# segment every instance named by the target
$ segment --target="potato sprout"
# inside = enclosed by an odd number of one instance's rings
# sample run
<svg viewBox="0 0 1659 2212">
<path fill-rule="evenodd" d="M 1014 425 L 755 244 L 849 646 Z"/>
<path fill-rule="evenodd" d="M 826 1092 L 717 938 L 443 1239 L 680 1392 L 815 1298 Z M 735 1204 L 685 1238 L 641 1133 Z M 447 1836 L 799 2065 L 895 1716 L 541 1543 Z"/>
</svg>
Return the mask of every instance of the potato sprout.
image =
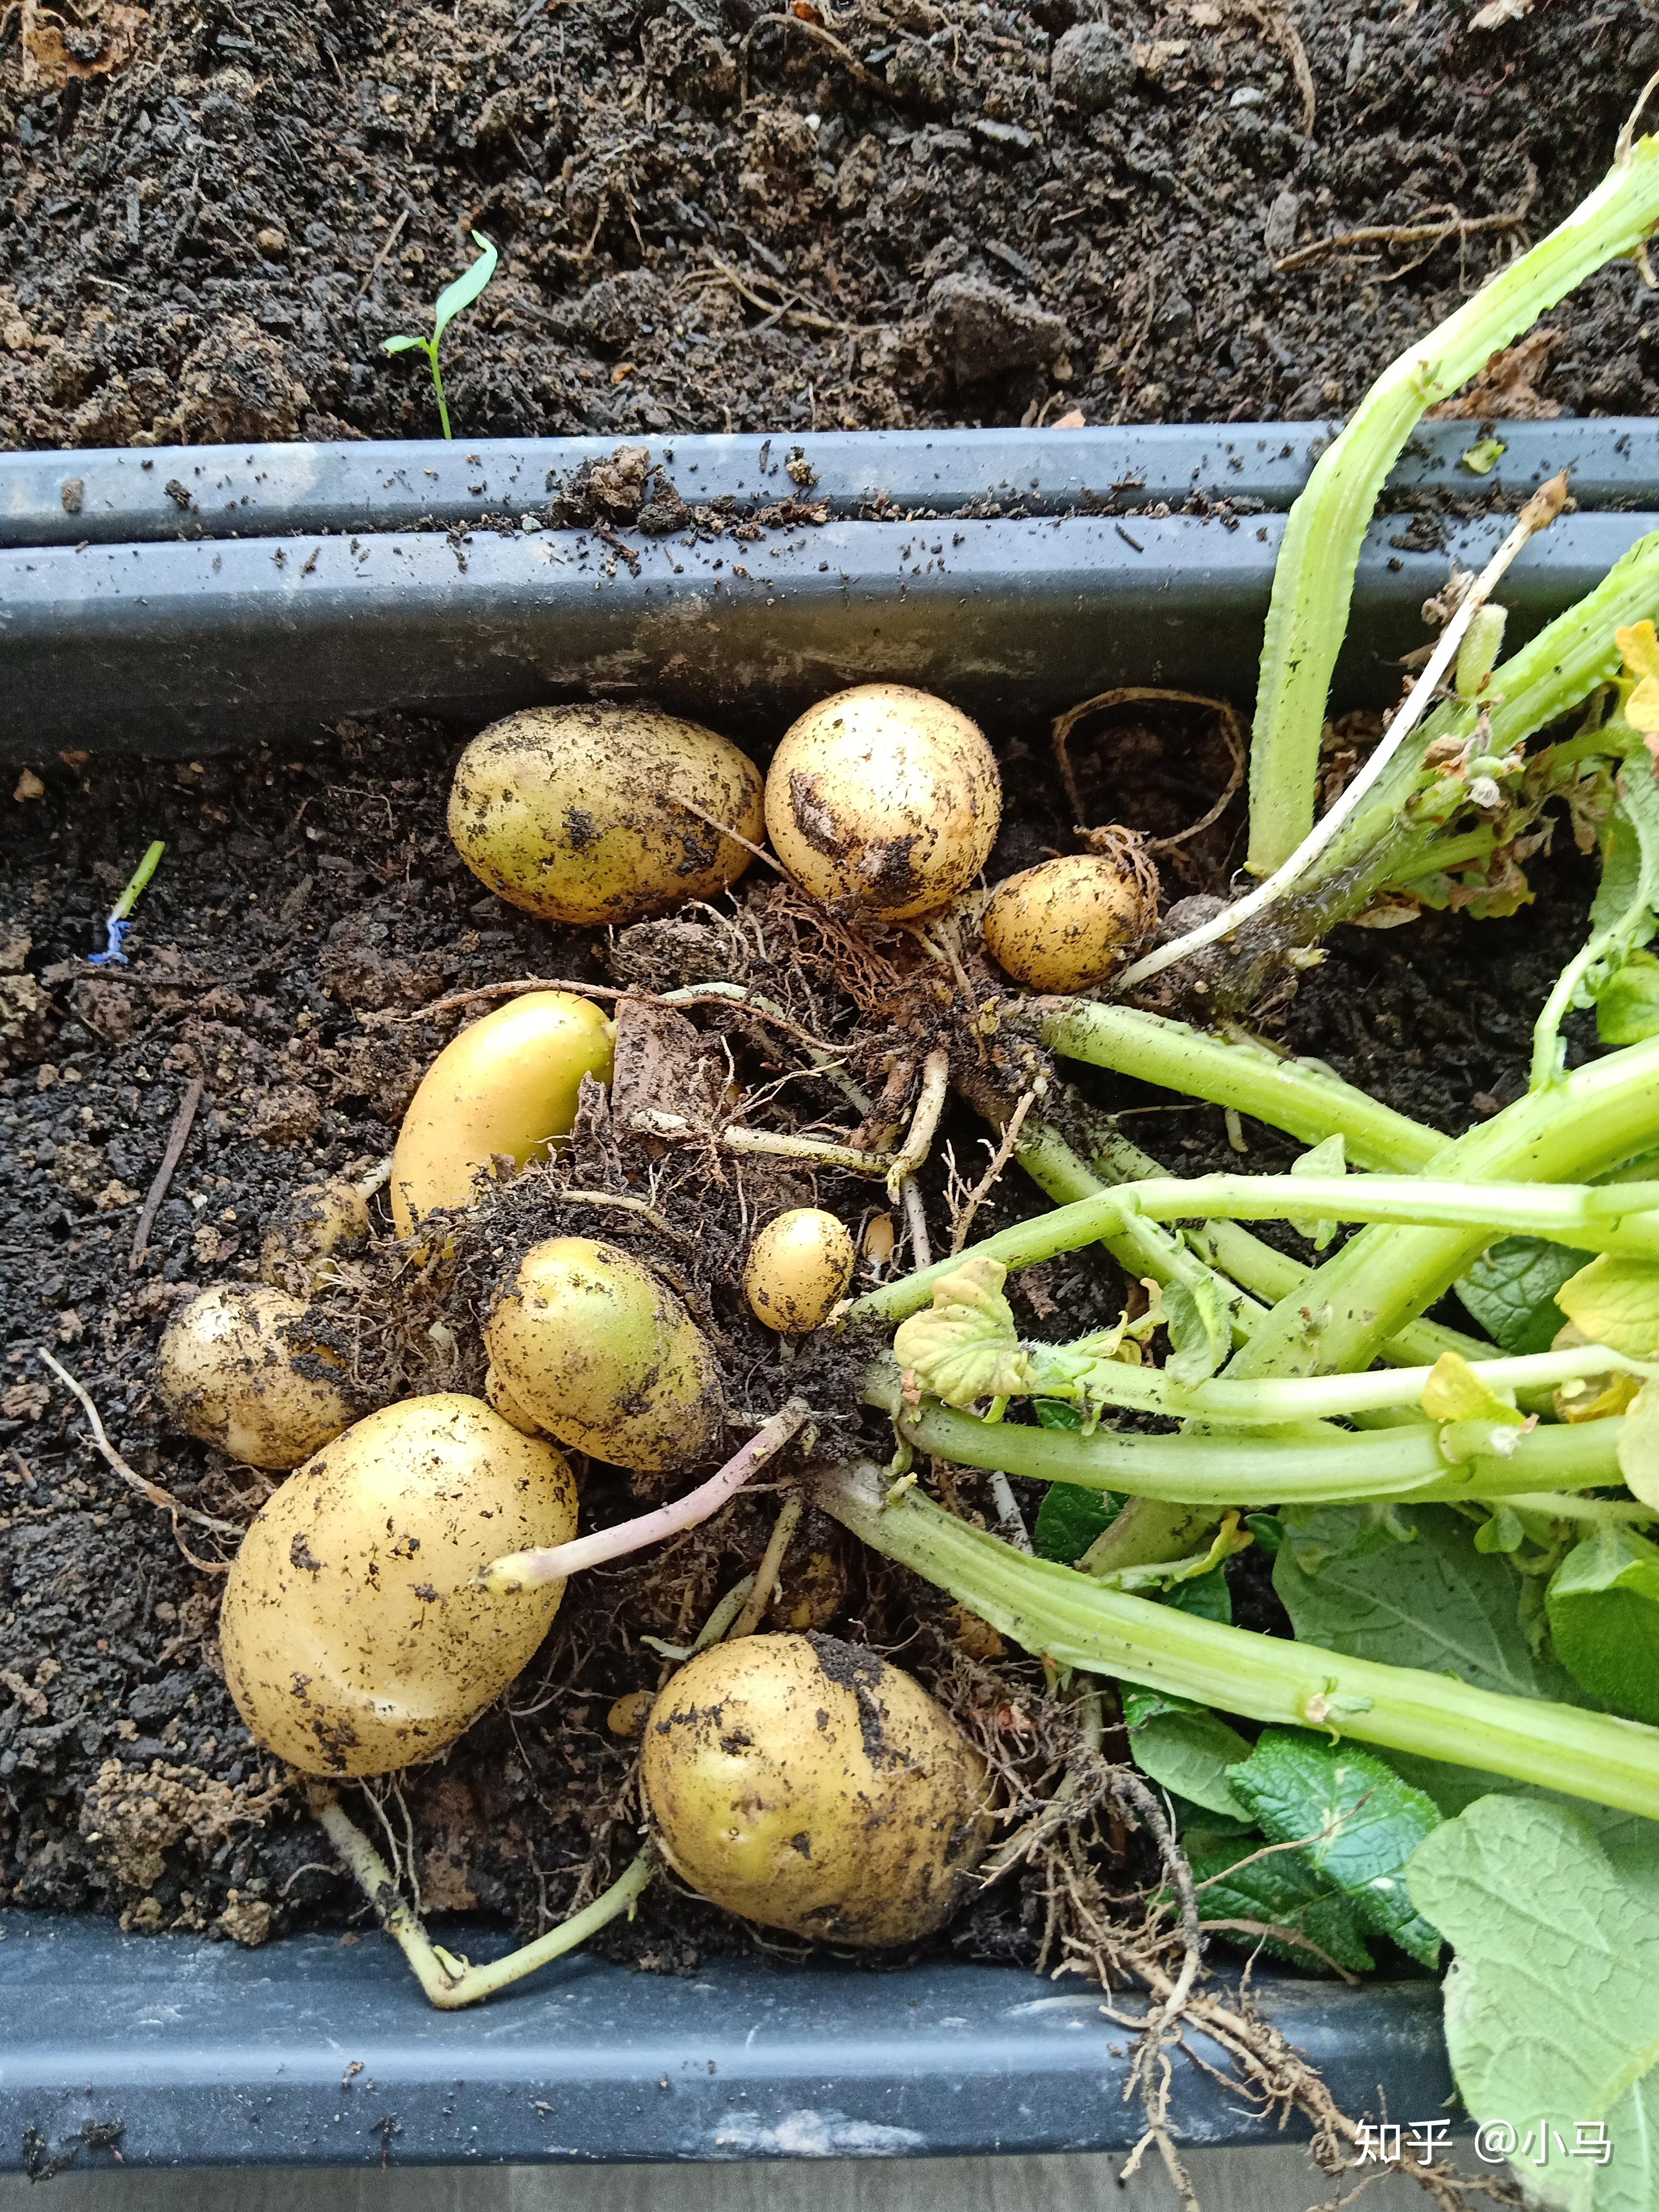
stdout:
<svg viewBox="0 0 1659 2212">
<path fill-rule="evenodd" d="M 227 1581 L 221 1633 L 227 1681 L 241 1717 L 263 1747 L 306 1772 L 337 1775 L 380 1774 L 431 1756 L 453 1740 L 515 1678 L 536 1651 L 557 1609 L 564 1585 L 557 1581 L 496 1596 L 478 1586 L 477 1571 L 504 1543 L 546 1544 L 568 1540 L 576 1527 L 576 1491 L 566 1461 L 552 1444 L 524 1437 L 478 1400 L 453 1393 L 405 1400 L 359 1420 L 274 1492 L 248 1530 Z"/>
</svg>

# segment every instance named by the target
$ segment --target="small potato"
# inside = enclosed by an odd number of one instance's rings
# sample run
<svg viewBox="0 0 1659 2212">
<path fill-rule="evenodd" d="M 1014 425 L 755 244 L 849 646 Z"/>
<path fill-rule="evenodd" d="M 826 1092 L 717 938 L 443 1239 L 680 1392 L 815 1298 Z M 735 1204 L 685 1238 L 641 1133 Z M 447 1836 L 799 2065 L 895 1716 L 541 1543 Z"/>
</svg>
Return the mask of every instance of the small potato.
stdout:
<svg viewBox="0 0 1659 2212">
<path fill-rule="evenodd" d="M 276 1213 L 267 1228 L 261 1247 L 260 1272 L 264 1282 L 307 1297 L 338 1273 L 331 1256 L 337 1248 L 360 1244 L 369 1235 L 370 1219 L 368 1204 L 354 1183 L 343 1177 L 335 1177 L 297 1190 Z"/>
<path fill-rule="evenodd" d="M 818 1208 L 796 1208 L 779 1215 L 762 1229 L 751 1247 L 743 1277 L 744 1291 L 752 1313 L 763 1324 L 785 1335 L 801 1335 L 817 1328 L 848 1289 L 857 1255 L 849 1232 L 835 1215 Z"/>
<path fill-rule="evenodd" d="M 480 1173 L 496 1173 L 503 1158 L 521 1167 L 547 1153 L 574 1125 L 583 1076 L 610 1081 L 616 1026 L 592 1001 L 565 992 L 526 992 L 474 1024 L 450 1043 L 431 1065 L 406 1112 L 395 1148 L 389 1195 L 398 1234 L 409 1237 L 422 1213 L 469 1204 Z"/>
<path fill-rule="evenodd" d="M 765 823 L 775 852 L 791 877 L 816 898 L 891 921 L 933 913 L 968 887 L 987 863 L 997 835 L 1002 799 L 995 758 L 976 724 L 943 700 L 900 684 L 883 683 L 854 687 L 810 708 L 785 734 L 772 761 L 765 787 Z"/>
<path fill-rule="evenodd" d="M 1148 913 L 1145 885 L 1134 871 L 1111 859 L 1089 854 L 1055 858 L 1015 875 L 997 886 L 984 915 L 983 935 L 986 949 L 1008 975 L 1035 990 L 1056 993 L 1080 992 L 1103 981 L 1117 963 L 1139 943 L 1157 910 Z"/>
<path fill-rule="evenodd" d="M 175 1427 L 219 1447 L 237 1461 L 268 1470 L 292 1469 L 354 1421 L 357 1411 L 326 1374 L 338 1364 L 307 1340 L 307 1308 L 301 1299 L 273 1286 L 217 1285 L 202 1291 L 175 1317 L 162 1337 L 157 1356 L 157 1388 Z"/>
<path fill-rule="evenodd" d="M 514 905 L 550 920 L 590 927 L 624 924 L 666 911 L 690 899 L 712 897 L 742 876 L 751 855 L 725 828 L 757 844 L 763 833 L 760 771 L 733 744 L 704 728 L 647 707 L 601 703 L 527 709 L 489 726 L 470 743 L 458 763 L 449 805 L 449 832 L 464 860 L 482 882 Z"/>
<path fill-rule="evenodd" d="M 710 1457 L 724 1426 L 720 1370 L 712 1347 L 678 1296 L 644 1264 L 621 1249 L 581 1237 L 544 1240 L 527 1254 L 484 1324 L 484 1342 L 499 1388 L 548 1434 L 607 1463 L 630 1469 L 655 1472 L 686 1468 Z"/>
<path fill-rule="evenodd" d="M 562 1581 L 492 1597 L 476 1583 L 477 1571 L 502 1550 L 566 1542 L 576 1532 L 576 1492 L 568 1463 L 553 1445 L 523 1437 L 477 1399 L 441 1393 L 389 1406 L 358 1422 L 280 1486 L 250 1526 L 227 1578 L 220 1635 L 227 1683 L 241 1717 L 262 1747 L 309 1774 L 380 1775 L 432 1756 L 459 1735 L 522 1671 L 545 1636 L 563 1594 Z"/>
<path fill-rule="evenodd" d="M 767 1634 L 716 1645 L 690 1661 L 660 1692 L 646 1729 L 641 1776 L 651 1820 L 665 1856 L 690 1885 L 718 1906 L 763 1924 L 842 1944 L 871 1947 L 917 1941 L 943 1923 L 962 1901 L 992 1833 L 984 1765 L 942 1707 L 908 1676 L 870 1652 L 823 1635 Z"/>
</svg>

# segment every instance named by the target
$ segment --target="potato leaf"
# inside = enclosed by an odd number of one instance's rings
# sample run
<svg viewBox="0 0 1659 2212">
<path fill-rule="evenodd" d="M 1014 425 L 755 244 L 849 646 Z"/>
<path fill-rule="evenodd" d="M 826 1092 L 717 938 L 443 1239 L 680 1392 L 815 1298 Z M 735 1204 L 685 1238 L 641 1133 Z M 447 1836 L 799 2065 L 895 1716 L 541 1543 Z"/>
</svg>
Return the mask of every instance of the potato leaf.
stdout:
<svg viewBox="0 0 1659 2212">
<path fill-rule="evenodd" d="M 1659 1350 L 1659 1263 L 1605 1252 L 1595 1257 L 1563 1283 L 1557 1293 L 1557 1303 L 1589 1342 L 1605 1344 L 1632 1358 L 1646 1358 Z"/>
<path fill-rule="evenodd" d="M 921 1387 L 949 1405 L 966 1409 L 981 1398 L 1022 1395 L 1033 1386 L 1032 1362 L 1019 1340 L 1012 1314 L 1003 1291 L 1007 1269 L 994 1258 L 967 1261 L 934 1285 L 932 1306 L 905 1319 L 896 1333 L 892 1349 L 902 1369 L 914 1372 Z"/>
<path fill-rule="evenodd" d="M 1550 1581 L 1546 1606 L 1556 1654 L 1580 1685 L 1603 1705 L 1632 1718 L 1659 1726 L 1659 1547 L 1632 1530 L 1604 1524 L 1571 1553 Z"/>
<path fill-rule="evenodd" d="M 1627 1879 L 1580 1810 L 1540 1801 L 1493 1794 L 1427 1837 L 1411 1862 L 1407 1877 L 1416 1909 L 1442 1930 L 1456 1954 L 1445 1992 L 1445 2031 L 1457 2087 L 1477 2123 L 1513 2130 L 1514 2171 L 1531 2197 L 1563 2212 L 1652 2212 L 1659 2189 L 1659 1902 Z M 1573 2153 L 1583 2139 L 1579 2130 L 1601 2127 L 1611 2148 L 1607 2166 Z"/>
<path fill-rule="evenodd" d="M 1066 1565 L 1074 1564 L 1111 1525 L 1124 1502 L 1115 1494 L 1060 1483 L 1050 1485 L 1042 1499 L 1033 1530 L 1033 1546 L 1037 1556 Z"/>
<path fill-rule="evenodd" d="M 1232 1340 L 1231 1312 L 1219 1285 L 1213 1277 L 1206 1276 L 1193 1285 L 1176 1279 L 1164 1287 L 1164 1310 L 1169 1329 L 1170 1351 L 1164 1370 L 1172 1381 L 1184 1387 L 1195 1387 L 1216 1373 L 1231 1353 Z"/>
<path fill-rule="evenodd" d="M 1411 1788 L 1381 1759 L 1368 1752 L 1330 1743 L 1316 1734 L 1295 1729 L 1265 1729 L 1248 1760 L 1228 1774 L 1232 1791 L 1273 1842 L 1301 1844 L 1306 1862 L 1348 1896 L 1366 1928 L 1395 1942 L 1425 1965 L 1437 1966 L 1441 1950 L 1440 1933 L 1416 1910 L 1405 1884 L 1404 1868 L 1424 1839 L 1441 1823 L 1439 1810 L 1425 1795 Z"/>
<path fill-rule="evenodd" d="M 1455 1285 L 1459 1297 L 1472 1318 L 1503 1351 L 1516 1356 L 1547 1352 L 1566 1318 L 1555 1300 L 1558 1291 L 1593 1256 L 1530 1237 L 1514 1237 L 1494 1243 Z"/>
<path fill-rule="evenodd" d="M 1659 1509 L 1659 1393 L 1651 1383 L 1644 1385 L 1630 1405 L 1615 1449 L 1620 1470 L 1632 1494 L 1644 1504 Z"/>
<path fill-rule="evenodd" d="M 1376 1543 L 1376 1523 L 1364 1507 L 1327 1507 L 1304 1518 L 1274 1560 L 1274 1587 L 1299 1638 L 1352 1656 L 1455 1674 L 1471 1686 L 1517 1696 L 1583 1703 L 1565 1668 L 1534 1656 L 1517 1614 L 1519 1577 L 1504 1557 L 1476 1550 L 1471 1525 L 1448 1507 L 1413 1508 L 1414 1541 Z M 1316 1573 L 1305 1562 L 1310 1552 L 1316 1557 Z"/>
<path fill-rule="evenodd" d="M 1431 1371 L 1419 1401 L 1423 1411 L 1431 1419 L 1443 1423 L 1485 1420 L 1517 1426 L 1524 1425 L 1525 1419 L 1511 1401 L 1503 1398 L 1460 1353 L 1449 1350 L 1440 1356 Z"/>
<path fill-rule="evenodd" d="M 1251 1746 L 1218 1716 L 1191 1702 L 1126 1686 L 1122 1693 L 1124 1716 L 1133 1755 L 1144 1773 L 1161 1786 L 1207 1810 L 1237 1820 L 1249 1820 L 1243 1806 L 1231 1793 L 1226 1770 L 1249 1759 Z"/>
<path fill-rule="evenodd" d="M 1290 1172 L 1293 1176 L 1327 1177 L 1345 1176 L 1347 1171 L 1345 1139 L 1340 1131 L 1301 1155 L 1291 1163 Z M 1293 1224 L 1310 1236 L 1316 1250 L 1323 1250 L 1329 1246 L 1340 1224 L 1335 1219 L 1318 1219 L 1312 1222 L 1293 1218 Z"/>
<path fill-rule="evenodd" d="M 1202 1920 L 1244 1920 L 1279 1927 L 1305 1938 L 1337 1965 L 1358 1973 L 1375 1966 L 1353 1901 L 1297 1851 L 1278 1851 L 1241 1867 L 1261 1846 L 1253 1839 L 1212 1834 L 1189 1825 L 1182 1836 L 1196 1881 L 1206 1885 L 1198 1892 Z M 1260 1948 L 1267 1955 L 1314 1973 L 1328 1971 L 1316 1954 L 1302 1945 L 1242 1929 L 1222 1930 L 1224 1941 L 1249 1951 Z"/>
<path fill-rule="evenodd" d="M 1199 1618 L 1231 1625 L 1233 1618 L 1231 1591 L 1224 1567 L 1218 1565 L 1206 1572 L 1176 1583 L 1168 1592 L 1167 1601 L 1176 1609 Z"/>
<path fill-rule="evenodd" d="M 1644 949 L 1632 951 L 1622 966 L 1604 987 L 1596 999 L 1596 1024 L 1601 1042 L 1613 1047 L 1638 1043 L 1659 1032 L 1659 959 Z"/>
</svg>

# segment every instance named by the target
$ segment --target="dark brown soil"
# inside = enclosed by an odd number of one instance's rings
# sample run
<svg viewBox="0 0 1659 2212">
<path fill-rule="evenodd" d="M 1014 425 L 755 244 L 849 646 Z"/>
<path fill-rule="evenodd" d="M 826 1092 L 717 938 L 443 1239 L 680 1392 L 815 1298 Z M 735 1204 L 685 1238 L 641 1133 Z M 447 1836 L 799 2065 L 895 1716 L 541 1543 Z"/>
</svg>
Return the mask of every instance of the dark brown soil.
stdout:
<svg viewBox="0 0 1659 2212">
<path fill-rule="evenodd" d="M 89 1446 L 85 1419 L 36 1356 L 44 1345 L 87 1386 L 132 1466 L 198 1509 L 246 1521 L 265 1492 L 262 1478 L 166 1431 L 151 1393 L 155 1344 L 169 1315 L 199 1284 L 255 1276 L 262 1226 L 295 1185 L 383 1158 L 415 1081 L 447 1030 L 418 1012 L 440 994 L 527 973 L 598 975 L 599 941 L 532 921 L 480 891 L 448 842 L 442 811 L 457 737 L 430 724 L 399 723 L 207 763 L 46 768 L 45 795 L 4 809 L 7 887 L 0 913 L 0 1897 L 29 1907 L 111 1911 L 140 1929 L 211 1928 L 244 1940 L 361 1910 L 280 1773 L 260 1759 L 226 1695 L 216 1648 L 216 1579 L 186 1563 L 161 1512 L 125 1490 Z M 397 1838 L 408 1817 L 426 1905 L 536 1929 L 568 1908 L 580 1869 L 632 1854 L 631 1748 L 606 1729 L 611 1700 L 659 1679 L 646 1634 L 682 1644 L 763 1547 L 779 1493 L 739 1498 L 704 1534 L 640 1570 L 580 1578 L 540 1658 L 506 1701 L 386 1808 Z M 1520 923 L 1431 916 L 1409 932 L 1346 932 L 1291 1007 L 1285 1036 L 1398 1105 L 1455 1132 L 1522 1088 L 1531 1015 L 1583 927 L 1587 872 L 1571 860 L 1540 870 L 1540 903 Z M 961 1665 L 933 1600 L 889 1576 L 810 1513 L 793 1547 L 774 1624 L 822 1628 L 891 1650 L 936 1684 Z M 709 1233 L 691 1285 L 738 1353 L 727 1368 L 751 1407 L 774 1402 L 782 1379 L 774 1341 L 744 1322 L 728 1233 Z M 748 1941 L 738 1926 L 659 1883 L 636 1923 L 608 1937 L 645 1966 L 684 1968 L 702 1949 Z M 1126 1125 L 1149 1150 L 1190 1169 L 1230 1155 L 1220 1113 L 1102 1080 L 1097 1092 L 1113 1106 L 1157 1109 Z M 1081 1256 L 1021 1278 L 1024 1325 L 1066 1334 L 1115 1315 L 1123 1285 Z M 143 839 L 157 835 L 169 851 L 139 913 L 131 969 L 91 977 L 82 963 Z M 1030 1959 L 1041 1916 L 1036 1895 L 1005 1882 L 953 1939 L 980 1956 Z M 200 1076 L 206 1095 L 141 1263 L 129 1266 L 137 1217 L 186 1083 Z M 406 1302 L 401 1388 L 454 1387 L 419 1307 Z M 1055 831 L 1040 790 L 1018 805 L 991 868 L 1004 874 Z M 614 1472 L 582 1471 L 589 1524 L 635 1510 Z M 1012 1174 L 977 1221 L 981 1234 L 1032 1203 Z M 976 1177 L 981 1133 L 970 1123 L 947 1131 L 959 1164 Z M 1238 1593 L 1252 1626 L 1273 1626 L 1272 1593 L 1244 1581 Z M 996 1698 L 1018 1701 L 1033 1668 L 1004 1660 Z M 1279 1142 L 1251 1126 L 1255 1166 L 1278 1164 Z M 1226 866 L 1232 823 L 1215 833 L 1213 866 Z M 836 1378 L 825 1370 L 810 1386 L 833 1405 Z M 927 1180 L 939 1225 L 943 1164 Z M 744 899 L 775 896 L 759 871 Z"/>
<path fill-rule="evenodd" d="M 1385 362 L 1518 247 L 1561 217 L 1606 168 L 1618 127 L 1659 54 L 1648 0 L 1543 0 L 1507 27 L 1474 29 L 1466 0 L 1327 0 L 1297 12 L 1270 0 L 1190 0 L 1181 7 L 863 0 L 776 10 L 755 0 L 480 1 L 450 11 L 407 0 L 359 9 L 315 0 L 161 0 L 143 20 L 112 0 L 25 0 L 0 16 L 0 446 L 60 446 L 432 434 L 436 420 L 421 356 L 384 357 L 386 335 L 416 331 L 482 228 L 504 256 L 489 293 L 448 337 L 450 403 L 460 436 L 1057 421 L 1312 417 L 1342 411 Z M 1604 270 L 1551 319 L 1557 345 L 1541 388 L 1570 411 L 1650 412 L 1659 366 L 1645 291 L 1629 266 Z M 1456 219 L 1444 237 L 1352 246 L 1281 273 L 1291 252 L 1355 228 Z"/>
</svg>

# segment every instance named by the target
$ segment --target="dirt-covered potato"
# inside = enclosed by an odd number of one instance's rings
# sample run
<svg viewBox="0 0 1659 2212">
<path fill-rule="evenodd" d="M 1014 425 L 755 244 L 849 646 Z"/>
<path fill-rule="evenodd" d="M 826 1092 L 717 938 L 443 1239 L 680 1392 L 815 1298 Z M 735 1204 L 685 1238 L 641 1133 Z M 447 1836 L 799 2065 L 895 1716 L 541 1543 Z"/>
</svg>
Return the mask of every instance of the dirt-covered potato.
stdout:
<svg viewBox="0 0 1659 2212">
<path fill-rule="evenodd" d="M 766 1326 L 786 1335 L 805 1334 L 818 1328 L 847 1290 L 855 1266 L 856 1253 L 848 1231 L 836 1216 L 820 1208 L 802 1207 L 777 1215 L 761 1230 L 751 1246 L 742 1282 L 751 1312 Z"/>
<path fill-rule="evenodd" d="M 483 1338 L 499 1388 L 548 1434 L 605 1462 L 630 1469 L 655 1472 L 687 1468 L 710 1457 L 724 1422 L 720 1369 L 713 1347 L 676 1293 L 639 1260 L 617 1247 L 582 1237 L 546 1239 L 528 1252 L 487 1319 Z"/>
<path fill-rule="evenodd" d="M 264 1285 L 216 1285 L 200 1292 L 176 1316 L 162 1336 L 157 1355 L 157 1389 L 173 1427 L 222 1449 L 234 1460 L 274 1472 L 295 1468 L 354 1420 L 357 1411 L 331 1377 L 340 1368 L 307 1334 L 307 1305 L 284 1290 Z"/>
<path fill-rule="evenodd" d="M 544 1433 L 536 1419 L 514 1396 L 493 1365 L 487 1369 L 484 1380 L 484 1398 L 493 1409 L 523 1435 L 536 1437 Z"/>
<path fill-rule="evenodd" d="M 717 1905 L 763 1924 L 837 1943 L 873 1947 L 915 1941 L 942 1924 L 961 1902 L 991 1835 L 985 1765 L 942 1707 L 908 1676 L 868 1651 L 823 1635 L 767 1634 L 713 1646 L 677 1672 L 659 1696 L 646 1729 L 641 1776 L 653 1830 L 666 1858 L 689 1884 Z"/>
<path fill-rule="evenodd" d="M 480 1172 L 498 1173 L 503 1158 L 521 1168 L 548 1152 L 574 1124 L 583 1076 L 610 1080 L 616 1026 L 592 1001 L 563 992 L 532 992 L 515 998 L 463 1030 L 434 1060 L 406 1111 L 394 1152 L 389 1195 L 397 1230 L 407 1237 L 424 1212 L 468 1204 Z"/>
<path fill-rule="evenodd" d="M 477 1587 L 477 1572 L 502 1549 L 565 1542 L 576 1532 L 576 1492 L 568 1464 L 555 1446 L 523 1437 L 478 1400 L 454 1393 L 406 1400 L 361 1419 L 281 1486 L 250 1526 L 228 1577 L 220 1634 L 227 1682 L 240 1714 L 262 1747 L 307 1773 L 377 1775 L 430 1757 L 455 1738 L 523 1669 L 545 1635 L 563 1593 L 561 1581 L 495 1597 Z"/>
<path fill-rule="evenodd" d="M 280 1207 L 267 1227 L 261 1247 L 260 1272 L 264 1282 L 307 1297 L 338 1273 L 331 1257 L 337 1249 L 361 1244 L 369 1233 L 370 1219 L 368 1204 L 356 1185 L 344 1176 L 301 1188 Z"/>
<path fill-rule="evenodd" d="M 1054 858 L 1006 879 L 996 888 L 983 917 L 983 937 L 987 950 L 1006 973 L 1032 988 L 1047 993 L 1072 993 L 1097 985 L 1139 943 L 1156 913 L 1155 901 L 1149 915 L 1146 884 L 1134 869 L 1105 856 L 1085 854 Z"/>
<path fill-rule="evenodd" d="M 514 904 L 550 920 L 591 927 L 623 924 L 668 910 L 690 899 L 712 897 L 742 876 L 751 855 L 726 829 L 756 844 L 763 834 L 759 769 L 732 743 L 710 731 L 646 706 L 600 703 L 526 709 L 489 726 L 471 742 L 457 766 L 449 805 L 449 830 L 460 855 L 478 878 Z"/>
<path fill-rule="evenodd" d="M 808 710 L 786 732 L 769 767 L 765 787 L 765 826 L 780 861 L 800 886 L 827 903 L 848 903 L 878 917 L 897 921 L 927 914 L 942 907 L 971 884 L 988 860 L 1000 820 L 1001 791 L 997 764 L 981 730 L 963 714 L 933 695 L 896 684 L 879 682 L 845 690 Z"/>
</svg>

